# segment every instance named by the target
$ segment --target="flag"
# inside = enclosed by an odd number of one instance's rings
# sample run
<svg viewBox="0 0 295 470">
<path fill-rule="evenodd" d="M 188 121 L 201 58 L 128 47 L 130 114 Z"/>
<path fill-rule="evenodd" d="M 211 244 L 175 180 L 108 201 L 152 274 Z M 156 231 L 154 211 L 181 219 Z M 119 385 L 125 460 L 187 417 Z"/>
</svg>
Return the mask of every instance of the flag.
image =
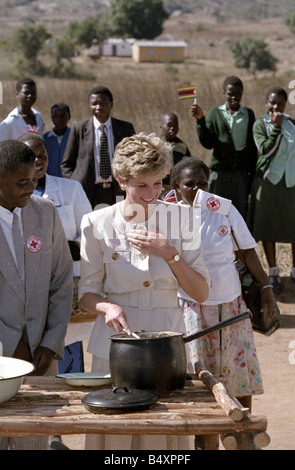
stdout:
<svg viewBox="0 0 295 470">
<path fill-rule="evenodd" d="M 176 191 L 173 189 L 164 193 L 163 197 L 163 201 L 170 203 L 176 203 L 178 202 L 176 194 Z"/>
<path fill-rule="evenodd" d="M 188 99 L 192 99 L 196 98 L 196 89 L 193 85 L 192 87 L 185 87 L 179 88 L 177 89 L 178 93 L 178 98 L 181 100 Z"/>
</svg>

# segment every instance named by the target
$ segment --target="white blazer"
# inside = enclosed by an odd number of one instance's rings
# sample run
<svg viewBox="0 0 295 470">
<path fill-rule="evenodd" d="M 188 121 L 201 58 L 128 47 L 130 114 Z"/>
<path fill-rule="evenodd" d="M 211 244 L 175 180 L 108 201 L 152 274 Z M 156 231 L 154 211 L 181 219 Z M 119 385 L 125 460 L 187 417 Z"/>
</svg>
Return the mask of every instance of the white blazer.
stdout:
<svg viewBox="0 0 295 470">
<path fill-rule="evenodd" d="M 143 329 L 149 331 L 174 331 L 185 332 L 185 326 L 177 300 L 178 282 L 168 264 L 163 258 L 138 252 L 127 240 L 126 235 L 132 229 L 132 225 L 124 220 L 120 210 L 120 202 L 112 206 L 95 211 L 83 217 L 82 222 L 81 255 L 81 278 L 79 284 L 79 299 L 85 293 L 90 292 L 105 296 L 110 300 L 123 307 L 127 315 L 129 325 L 133 331 L 139 331 Z M 193 209 L 189 207 L 157 201 L 156 209 L 151 217 L 142 224 L 149 230 L 155 232 L 156 229 L 169 239 L 190 266 L 202 275 L 210 284 L 208 272 L 203 261 L 200 244 L 200 235 L 197 225 L 193 226 L 197 218 Z M 103 315 L 98 315 L 89 342 L 88 351 L 101 358 L 108 359 L 110 341 L 109 337 L 115 332 L 107 326 Z"/>
</svg>

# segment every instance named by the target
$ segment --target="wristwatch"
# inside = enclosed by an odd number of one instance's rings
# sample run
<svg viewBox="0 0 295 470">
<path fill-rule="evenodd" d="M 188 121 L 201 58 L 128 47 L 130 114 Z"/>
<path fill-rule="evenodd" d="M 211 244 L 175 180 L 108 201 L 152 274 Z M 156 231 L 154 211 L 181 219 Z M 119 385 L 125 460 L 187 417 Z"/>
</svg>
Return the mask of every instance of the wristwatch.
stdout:
<svg viewBox="0 0 295 470">
<path fill-rule="evenodd" d="M 172 260 L 168 261 L 168 264 L 172 264 L 179 261 L 180 259 L 180 255 L 177 253 L 173 258 Z"/>
</svg>

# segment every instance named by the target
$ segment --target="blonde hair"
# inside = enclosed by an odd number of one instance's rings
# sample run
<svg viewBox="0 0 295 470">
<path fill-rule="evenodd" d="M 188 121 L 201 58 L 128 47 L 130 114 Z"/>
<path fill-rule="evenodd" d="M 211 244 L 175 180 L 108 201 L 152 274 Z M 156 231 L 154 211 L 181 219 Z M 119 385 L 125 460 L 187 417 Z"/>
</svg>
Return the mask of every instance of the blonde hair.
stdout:
<svg viewBox="0 0 295 470">
<path fill-rule="evenodd" d="M 116 147 L 112 164 L 113 173 L 117 180 L 119 176 L 126 182 L 131 178 L 136 178 L 141 175 L 161 174 L 162 178 L 171 172 L 171 146 L 162 140 L 153 133 L 149 134 L 140 133 L 129 137 L 124 138 Z"/>
</svg>

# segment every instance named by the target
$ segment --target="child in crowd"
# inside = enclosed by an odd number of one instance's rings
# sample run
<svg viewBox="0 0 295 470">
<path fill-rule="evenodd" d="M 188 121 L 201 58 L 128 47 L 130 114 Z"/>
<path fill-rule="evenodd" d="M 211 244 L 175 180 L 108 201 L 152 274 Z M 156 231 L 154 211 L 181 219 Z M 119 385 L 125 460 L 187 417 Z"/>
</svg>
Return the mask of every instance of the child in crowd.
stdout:
<svg viewBox="0 0 295 470">
<path fill-rule="evenodd" d="M 70 109 L 68 105 L 64 103 L 55 103 L 51 108 L 51 118 L 54 125 L 52 129 L 44 134 L 44 138 L 48 146 L 49 150 L 49 162 L 47 172 L 49 175 L 62 177 L 62 173 L 60 165 L 63 158 L 64 153 L 67 143 L 70 131 L 70 127 L 68 127 L 68 123 L 71 117 L 70 113 Z"/>
<path fill-rule="evenodd" d="M 235 250 L 231 233 L 232 228 L 248 267 L 257 280 L 262 286 L 262 310 L 267 306 L 271 316 L 275 306 L 275 301 L 272 289 L 268 278 L 262 267 L 255 250 L 256 243 L 248 229 L 246 223 L 231 201 L 208 192 L 209 169 L 205 163 L 197 158 L 185 158 L 174 167 L 171 172 L 171 186 L 178 191 L 182 199 L 181 204 L 201 207 L 201 241 L 203 258 L 211 279 L 212 284 L 208 299 L 201 304 L 186 295 L 183 290 L 179 290 L 179 300 L 183 313 L 186 326 L 186 333 L 189 335 L 244 312 L 247 308 L 241 293 L 241 286 L 238 272 L 235 266 Z M 196 361 L 200 361 L 209 371 L 223 382 L 229 392 L 238 397 L 242 405 L 251 409 L 251 395 L 263 393 L 262 380 L 254 340 L 251 321 L 246 319 L 220 331 L 207 335 L 189 343 L 191 368 Z"/>
<path fill-rule="evenodd" d="M 161 139 L 164 141 L 169 143 L 172 147 L 172 166 L 179 162 L 184 156 L 190 156 L 191 154 L 189 149 L 187 146 L 177 135 L 179 131 L 179 126 L 178 117 L 174 112 L 169 112 L 162 115 L 161 118 L 160 127 L 162 131 Z M 163 179 L 163 184 L 165 185 L 165 189 L 168 189 L 169 185 L 170 179 L 169 175 Z"/>
<path fill-rule="evenodd" d="M 295 120 L 288 115 L 284 113 L 287 102 L 287 92 L 281 87 L 276 86 L 269 89 L 266 95 L 266 113 L 255 122 L 253 129 L 254 137 L 258 150 L 258 158 L 255 177 L 253 184 L 249 214 L 248 225 L 255 239 L 262 241 L 263 246 L 269 267 L 270 282 L 273 284 L 274 292 L 278 294 L 283 290 L 276 260 L 276 242 L 291 243 L 293 263 L 291 277 L 295 282 L 295 145 Z"/>
<path fill-rule="evenodd" d="M 15 139 L 27 132 L 35 133 L 43 136 L 44 125 L 44 121 L 42 116 L 33 106 L 37 98 L 37 90 L 36 83 L 30 78 L 21 78 L 16 85 L 16 96 L 18 100 L 18 106 L 14 108 L 0 124 L 0 141 Z"/>
<path fill-rule="evenodd" d="M 209 182 L 209 190 L 213 193 L 231 200 L 245 219 L 247 215 L 248 201 L 257 159 L 257 150 L 253 139 L 252 130 L 255 119 L 254 112 L 249 108 L 245 107 L 240 104 L 243 94 L 243 83 L 238 77 L 230 76 L 223 81 L 223 93 L 227 102 L 219 106 L 214 106 L 205 118 L 202 108 L 197 104 L 192 104 L 191 109 L 192 115 L 196 120 L 196 129 L 201 145 L 208 149 L 213 149 L 212 157 L 209 166 L 211 170 Z"/>
</svg>

